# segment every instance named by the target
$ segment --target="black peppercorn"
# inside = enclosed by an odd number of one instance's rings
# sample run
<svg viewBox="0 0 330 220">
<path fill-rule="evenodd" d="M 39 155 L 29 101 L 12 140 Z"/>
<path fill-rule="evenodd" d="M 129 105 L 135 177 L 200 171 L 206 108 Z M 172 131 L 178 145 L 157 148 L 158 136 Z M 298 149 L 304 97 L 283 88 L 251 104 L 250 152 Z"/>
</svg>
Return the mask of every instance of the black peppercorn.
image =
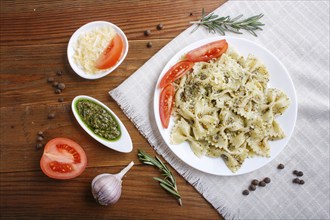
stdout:
<svg viewBox="0 0 330 220">
<path fill-rule="evenodd" d="M 247 190 L 245 190 L 241 193 L 244 195 L 249 195 L 249 191 Z"/>
<path fill-rule="evenodd" d="M 62 90 L 65 89 L 65 84 L 63 83 L 59 83 L 57 86 L 57 88 Z"/>
<path fill-rule="evenodd" d="M 300 179 L 298 178 L 294 178 L 293 181 L 293 183 L 299 183 L 300 181 Z"/>
<path fill-rule="evenodd" d="M 48 119 L 54 119 L 55 117 L 55 113 L 49 113 L 48 115 Z"/>
<path fill-rule="evenodd" d="M 259 184 L 259 186 L 263 187 L 267 185 L 266 184 L 264 181 L 260 181 Z"/>
<path fill-rule="evenodd" d="M 250 183 L 253 185 L 258 185 L 259 183 L 260 182 L 256 179 L 255 179 Z"/>
<path fill-rule="evenodd" d="M 43 147 L 43 144 L 41 143 L 37 143 L 36 145 L 36 149 L 39 149 Z"/>
<path fill-rule="evenodd" d="M 299 171 L 296 175 L 300 177 L 303 176 L 303 172 L 301 171 Z"/>
<path fill-rule="evenodd" d="M 54 80 L 54 78 L 52 77 L 48 77 L 47 80 L 47 82 L 53 82 Z"/>
<path fill-rule="evenodd" d="M 266 179 L 265 177 L 263 181 L 268 184 L 269 182 L 270 184 L 271 180 L 269 177 L 266 177 Z"/>
<path fill-rule="evenodd" d="M 145 30 L 144 33 L 145 36 L 149 36 L 151 33 L 151 31 L 149 30 Z"/>
<path fill-rule="evenodd" d="M 284 169 L 284 165 L 283 164 L 279 164 L 277 168 L 280 169 Z"/>
<path fill-rule="evenodd" d="M 256 190 L 256 186 L 251 184 L 249 187 L 250 192 L 251 191 L 255 191 Z"/>
<path fill-rule="evenodd" d="M 44 138 L 42 136 L 38 136 L 37 139 L 38 141 L 42 141 Z"/>
<path fill-rule="evenodd" d="M 157 26 L 157 30 L 162 30 L 164 26 L 163 24 L 158 24 Z"/>
<path fill-rule="evenodd" d="M 152 46 L 152 42 L 148 42 L 147 45 L 148 48 L 151 48 Z"/>
</svg>

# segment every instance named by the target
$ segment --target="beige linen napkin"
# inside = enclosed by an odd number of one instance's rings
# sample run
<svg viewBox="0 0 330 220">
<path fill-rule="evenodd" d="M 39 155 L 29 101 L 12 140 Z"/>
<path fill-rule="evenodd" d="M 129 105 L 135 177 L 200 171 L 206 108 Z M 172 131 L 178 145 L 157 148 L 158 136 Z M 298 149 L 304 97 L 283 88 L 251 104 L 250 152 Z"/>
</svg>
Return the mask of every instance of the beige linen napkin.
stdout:
<svg viewBox="0 0 330 220">
<path fill-rule="evenodd" d="M 163 48 L 130 77 L 110 93 L 125 113 L 159 154 L 190 183 L 212 204 L 214 208 L 226 218 L 253 219 L 329 219 L 329 1 L 229 1 L 214 11 L 220 15 L 225 16 L 229 15 L 233 17 L 243 13 L 246 17 L 262 13 L 266 16 L 261 19 L 266 25 L 257 38 L 246 33 L 242 35 L 228 34 L 251 40 L 265 47 L 274 53 L 287 68 L 293 80 L 297 94 L 298 102 L 298 116 L 296 126 L 292 137 L 287 146 L 276 159 L 267 165 L 251 173 L 238 176 L 228 177 L 210 175 L 191 168 L 174 155 L 164 143 L 156 127 L 153 111 L 153 95 L 157 79 L 163 68 L 172 56 L 184 47 L 200 39 L 214 36 L 201 27 L 195 33 L 190 33 L 194 26 L 189 28 L 178 36 Z M 242 190 L 248 187 L 250 181 L 255 178 L 260 178 L 268 176 L 272 179 L 270 184 L 263 188 L 259 188 L 247 196 L 242 196 Z M 295 176 L 291 172 L 296 169 L 304 171 L 305 185 L 292 184 L 292 180 Z M 276 168 L 279 163 L 283 163 L 286 169 L 280 170 Z"/>
</svg>

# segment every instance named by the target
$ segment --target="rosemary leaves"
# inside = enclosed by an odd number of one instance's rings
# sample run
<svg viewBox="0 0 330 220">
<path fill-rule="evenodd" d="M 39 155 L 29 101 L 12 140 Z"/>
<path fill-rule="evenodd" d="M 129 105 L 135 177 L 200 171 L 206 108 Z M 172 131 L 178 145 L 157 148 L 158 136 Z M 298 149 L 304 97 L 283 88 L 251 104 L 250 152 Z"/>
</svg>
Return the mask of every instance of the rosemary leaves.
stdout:
<svg viewBox="0 0 330 220">
<path fill-rule="evenodd" d="M 257 35 L 255 31 L 263 29 L 260 27 L 265 25 L 259 21 L 263 16 L 263 14 L 261 14 L 254 16 L 241 20 L 240 20 L 243 16 L 244 15 L 240 15 L 234 18 L 229 17 L 231 16 L 221 17 L 213 13 L 212 13 L 208 15 L 205 14 L 204 7 L 202 10 L 202 16 L 200 20 L 190 22 L 191 24 L 195 24 L 197 25 L 193 30 L 192 32 L 196 31 L 199 27 L 200 26 L 202 26 L 212 33 L 218 33 L 225 36 L 225 32 L 232 32 L 237 34 L 241 34 L 243 33 L 239 31 L 241 30 L 245 30 L 251 34 L 257 37 Z"/>
<path fill-rule="evenodd" d="M 158 181 L 161 187 L 168 192 L 174 196 L 177 200 L 180 206 L 182 206 L 182 201 L 178 191 L 175 178 L 171 172 L 161 160 L 156 156 L 155 155 L 155 159 L 148 154 L 141 150 L 138 150 L 138 157 L 141 162 L 145 164 L 157 167 L 162 173 L 164 177 L 164 179 L 159 178 L 154 176 L 154 180 Z"/>
</svg>

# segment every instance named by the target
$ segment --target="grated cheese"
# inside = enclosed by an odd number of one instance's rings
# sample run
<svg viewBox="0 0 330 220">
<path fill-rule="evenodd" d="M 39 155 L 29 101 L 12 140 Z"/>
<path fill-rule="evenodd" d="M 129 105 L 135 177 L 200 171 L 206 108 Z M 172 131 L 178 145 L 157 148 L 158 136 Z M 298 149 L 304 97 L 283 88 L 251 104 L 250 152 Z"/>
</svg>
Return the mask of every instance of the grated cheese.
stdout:
<svg viewBox="0 0 330 220">
<path fill-rule="evenodd" d="M 114 37 L 116 33 L 111 27 L 107 26 L 99 27 L 87 32 L 82 33 L 78 38 L 76 42 L 73 46 L 75 52 L 74 53 L 73 58 L 78 67 L 88 74 L 92 74 L 101 73 L 107 71 L 107 69 L 100 70 L 95 67 L 95 62 Z"/>
</svg>

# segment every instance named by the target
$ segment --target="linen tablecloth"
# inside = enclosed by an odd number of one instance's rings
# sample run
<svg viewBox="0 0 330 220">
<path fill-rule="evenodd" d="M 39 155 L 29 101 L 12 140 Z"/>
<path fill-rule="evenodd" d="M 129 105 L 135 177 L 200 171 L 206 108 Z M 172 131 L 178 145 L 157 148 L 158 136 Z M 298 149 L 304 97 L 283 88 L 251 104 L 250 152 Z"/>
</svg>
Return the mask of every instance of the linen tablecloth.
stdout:
<svg viewBox="0 0 330 220">
<path fill-rule="evenodd" d="M 229 1 L 214 11 L 217 15 L 234 17 L 242 13 L 246 18 L 263 12 L 262 22 L 266 24 L 263 31 L 258 33 L 258 38 L 246 33 L 242 35 L 227 34 L 251 40 L 265 47 L 277 56 L 289 71 L 297 93 L 298 103 L 298 115 L 295 129 L 291 139 L 285 149 L 269 164 L 251 173 L 230 177 L 217 176 L 204 173 L 188 166 L 173 154 L 163 141 L 156 127 L 153 111 L 153 95 L 157 79 L 163 68 L 172 56 L 184 47 L 200 39 L 215 36 L 201 27 L 196 32 L 191 33 L 194 26 L 190 27 L 174 39 L 157 53 L 130 77 L 109 93 L 149 142 L 160 155 L 205 197 L 221 215 L 228 219 L 234 218 L 243 219 L 329 219 L 329 1 Z M 248 187 L 249 183 L 253 178 L 270 176 L 273 181 L 264 188 L 258 189 L 246 197 L 242 195 L 242 190 Z M 291 182 L 294 176 L 291 172 L 296 169 L 304 171 L 305 185 L 298 185 Z M 275 167 L 280 163 L 284 163 L 285 169 L 280 171 Z"/>
</svg>

